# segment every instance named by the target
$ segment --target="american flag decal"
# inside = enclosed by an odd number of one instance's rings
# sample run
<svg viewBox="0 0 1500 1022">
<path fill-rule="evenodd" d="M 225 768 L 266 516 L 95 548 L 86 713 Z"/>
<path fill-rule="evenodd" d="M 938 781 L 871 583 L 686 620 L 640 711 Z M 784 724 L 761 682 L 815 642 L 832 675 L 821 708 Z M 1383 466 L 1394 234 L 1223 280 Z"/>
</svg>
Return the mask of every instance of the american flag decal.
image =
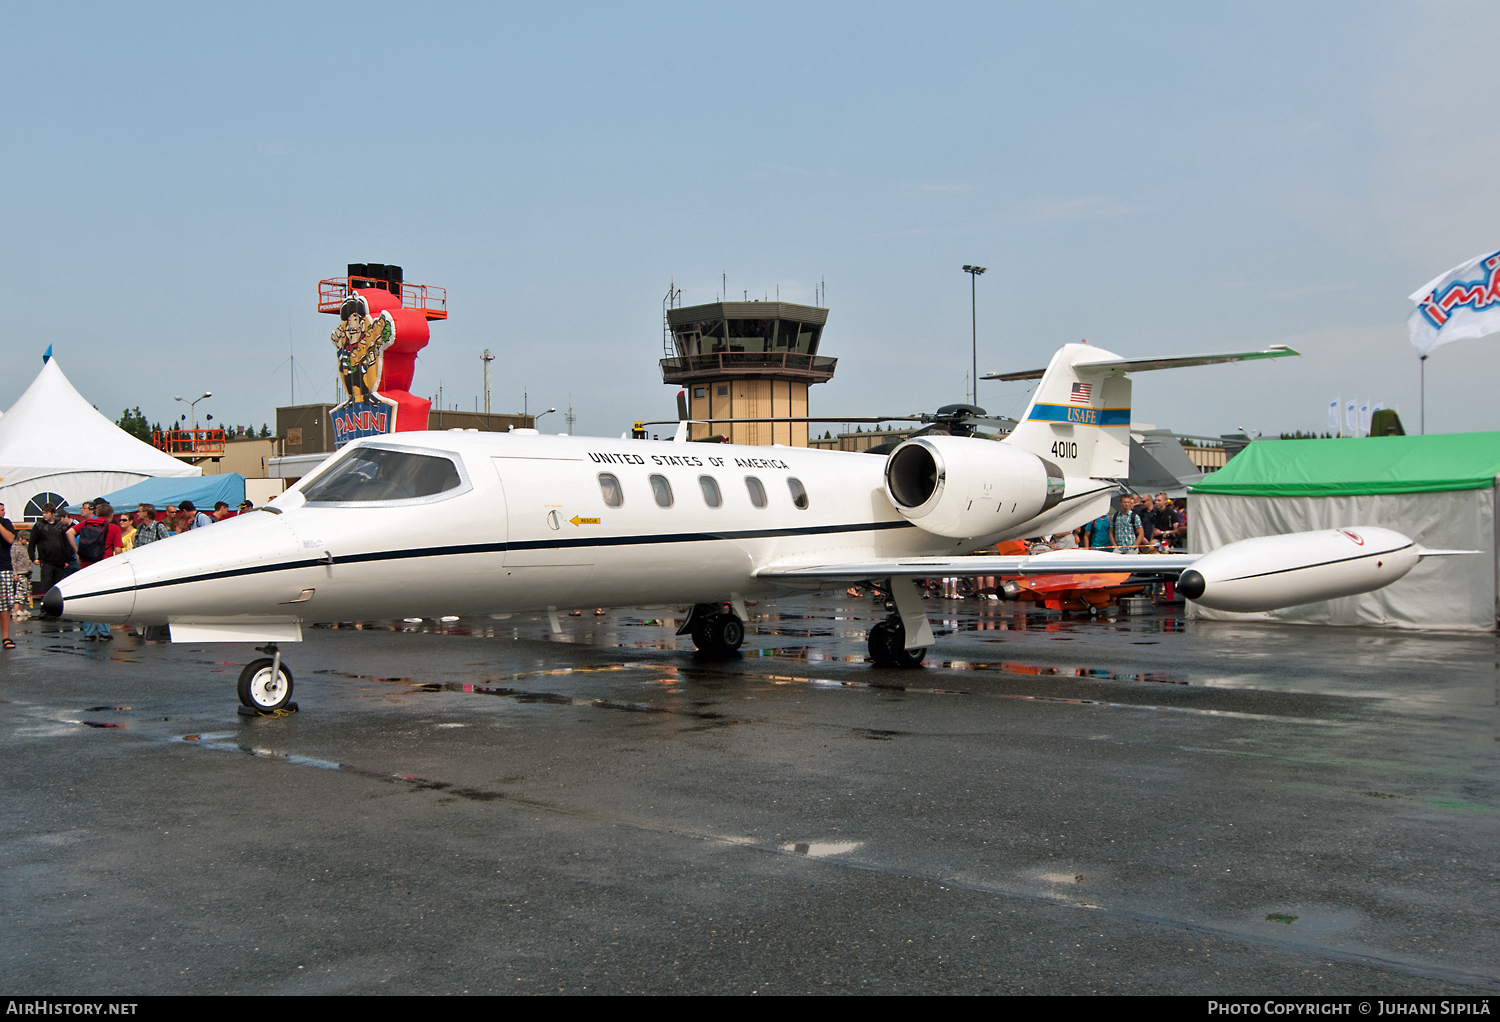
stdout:
<svg viewBox="0 0 1500 1022">
<path fill-rule="evenodd" d="M 1089 404 L 1091 399 L 1092 383 L 1076 382 L 1072 384 L 1070 401 L 1075 403 L 1084 404 Z"/>
</svg>

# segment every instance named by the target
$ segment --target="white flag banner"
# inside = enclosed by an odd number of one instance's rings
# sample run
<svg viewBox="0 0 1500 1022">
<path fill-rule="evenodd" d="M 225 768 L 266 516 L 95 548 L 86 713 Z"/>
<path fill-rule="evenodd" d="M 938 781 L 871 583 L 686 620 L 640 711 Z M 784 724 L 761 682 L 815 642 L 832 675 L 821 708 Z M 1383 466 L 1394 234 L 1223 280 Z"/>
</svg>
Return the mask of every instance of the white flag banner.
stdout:
<svg viewBox="0 0 1500 1022">
<path fill-rule="evenodd" d="M 1336 397 L 1329 402 L 1328 407 L 1327 425 L 1329 430 L 1337 436 L 1340 431 L 1340 398 Z"/>
<path fill-rule="evenodd" d="M 1357 404 L 1355 400 L 1351 399 L 1345 404 L 1345 435 L 1352 437 L 1359 437 L 1359 433 L 1357 413 Z"/>
<path fill-rule="evenodd" d="M 1456 340 L 1481 337 L 1500 330 L 1500 251 L 1479 256 L 1444 273 L 1409 296 L 1417 305 L 1408 318 L 1410 339 L 1420 355 L 1425 357 L 1438 347 Z"/>
<path fill-rule="evenodd" d="M 1370 402 L 1367 398 L 1359 404 L 1359 435 L 1364 436 L 1370 435 L 1372 420 L 1372 411 Z"/>
</svg>

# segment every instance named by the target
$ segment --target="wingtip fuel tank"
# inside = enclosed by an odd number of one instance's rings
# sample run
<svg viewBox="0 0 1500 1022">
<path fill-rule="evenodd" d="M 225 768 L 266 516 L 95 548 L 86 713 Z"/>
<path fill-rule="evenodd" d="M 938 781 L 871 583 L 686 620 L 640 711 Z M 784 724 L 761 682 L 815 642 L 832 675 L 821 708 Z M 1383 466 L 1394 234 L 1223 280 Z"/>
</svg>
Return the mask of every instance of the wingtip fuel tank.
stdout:
<svg viewBox="0 0 1500 1022">
<path fill-rule="evenodd" d="M 1212 609 L 1236 612 L 1266 611 L 1370 592 L 1400 579 L 1414 567 L 1425 552 L 1413 540 L 1393 530 L 1362 526 L 1247 539 L 1223 546 L 1195 561 L 1179 578 L 1176 590 L 1188 599 Z"/>
</svg>

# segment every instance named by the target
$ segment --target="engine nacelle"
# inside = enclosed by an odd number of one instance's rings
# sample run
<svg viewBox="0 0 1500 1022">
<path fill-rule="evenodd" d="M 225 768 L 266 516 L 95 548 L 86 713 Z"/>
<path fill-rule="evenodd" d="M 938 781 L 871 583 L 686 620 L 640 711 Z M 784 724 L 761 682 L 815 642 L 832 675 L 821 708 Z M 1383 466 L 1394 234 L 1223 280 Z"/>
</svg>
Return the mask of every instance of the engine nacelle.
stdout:
<svg viewBox="0 0 1500 1022">
<path fill-rule="evenodd" d="M 888 457 L 885 474 L 886 494 L 901 515 L 921 528 L 937 535 L 960 539 L 976 539 L 999 534 L 1050 509 L 1063 499 L 1066 482 L 1059 467 L 1013 445 L 975 438 L 938 435 L 912 438 L 897 446 Z"/>
</svg>

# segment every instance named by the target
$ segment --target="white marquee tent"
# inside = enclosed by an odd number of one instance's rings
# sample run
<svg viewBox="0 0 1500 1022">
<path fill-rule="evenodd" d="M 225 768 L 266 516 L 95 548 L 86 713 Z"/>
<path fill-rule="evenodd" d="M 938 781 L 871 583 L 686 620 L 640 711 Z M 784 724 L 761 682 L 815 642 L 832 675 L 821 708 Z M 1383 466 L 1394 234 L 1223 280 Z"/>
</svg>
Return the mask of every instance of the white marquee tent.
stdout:
<svg viewBox="0 0 1500 1022">
<path fill-rule="evenodd" d="M 0 420 L 0 499 L 7 507 L 6 515 L 14 521 L 28 516 L 27 503 L 44 494 L 57 494 L 74 503 L 117 490 L 147 478 L 199 476 L 201 471 L 127 434 L 102 414 L 75 390 L 54 358 L 46 362 L 35 380 Z"/>
</svg>

